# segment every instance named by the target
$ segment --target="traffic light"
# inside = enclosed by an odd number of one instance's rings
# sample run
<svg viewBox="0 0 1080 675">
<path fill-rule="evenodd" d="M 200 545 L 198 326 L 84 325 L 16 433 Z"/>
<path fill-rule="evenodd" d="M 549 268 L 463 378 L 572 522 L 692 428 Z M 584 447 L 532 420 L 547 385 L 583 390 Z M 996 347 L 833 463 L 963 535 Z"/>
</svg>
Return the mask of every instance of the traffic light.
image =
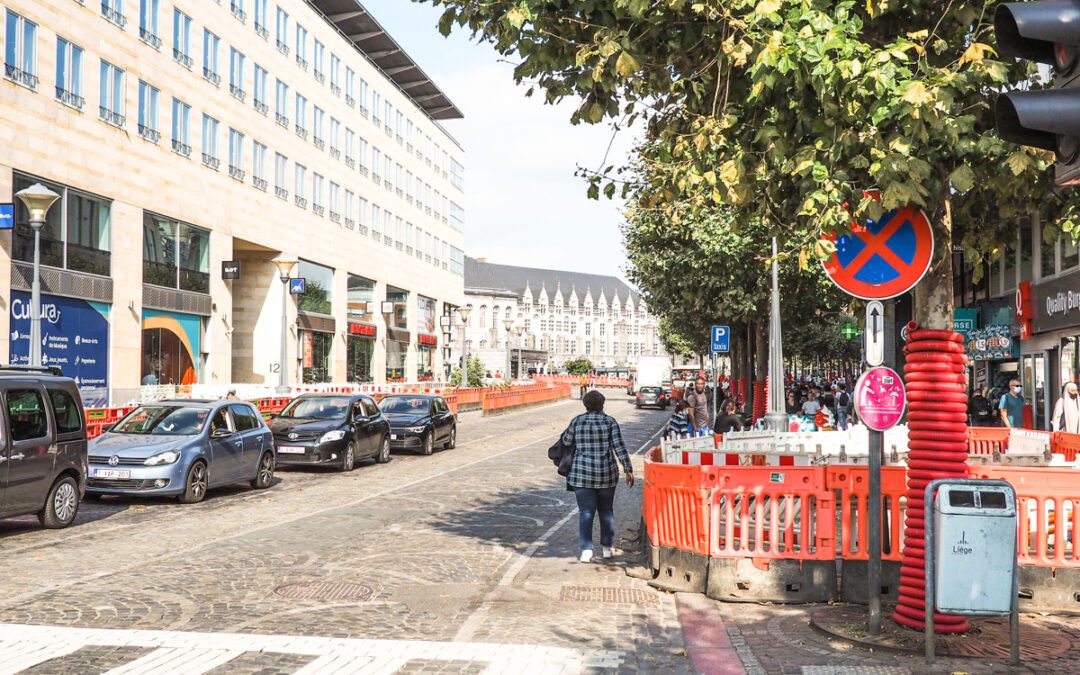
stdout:
<svg viewBox="0 0 1080 675">
<path fill-rule="evenodd" d="M 1080 0 L 1040 0 L 1032 2 L 1001 4 L 994 15 L 999 54 L 1027 59 L 1053 67 L 1053 80 L 1050 88 L 1033 91 L 1012 91 L 1003 93 L 998 97 L 995 110 L 996 128 L 1002 139 L 1055 152 L 1057 157 L 1055 168 L 1055 184 L 1064 185 L 1080 182 L 1080 43 Z"/>
</svg>

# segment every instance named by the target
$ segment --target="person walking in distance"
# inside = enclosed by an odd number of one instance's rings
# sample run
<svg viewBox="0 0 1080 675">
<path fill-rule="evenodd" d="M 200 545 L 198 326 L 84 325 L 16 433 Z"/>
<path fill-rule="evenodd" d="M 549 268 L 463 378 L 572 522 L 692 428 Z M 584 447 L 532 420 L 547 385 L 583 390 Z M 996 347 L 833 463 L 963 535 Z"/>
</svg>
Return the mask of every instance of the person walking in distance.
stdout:
<svg viewBox="0 0 1080 675">
<path fill-rule="evenodd" d="M 705 385 L 705 378 L 699 375 L 696 379 L 693 388 L 688 387 L 684 399 L 689 406 L 689 413 L 692 435 L 697 436 L 705 435 L 710 431 L 711 403 L 711 392 L 707 391 Z"/>
<path fill-rule="evenodd" d="M 610 558 L 614 555 L 615 525 L 613 506 L 615 493 L 619 478 L 617 460 L 622 466 L 627 487 L 633 487 L 635 481 L 631 461 L 623 441 L 618 421 L 603 412 L 605 397 L 598 390 L 591 390 L 582 399 L 587 412 L 574 418 L 563 434 L 562 440 L 565 445 L 574 445 L 575 452 L 570 471 L 567 477 L 567 489 L 574 492 L 579 511 L 579 525 L 580 561 L 586 563 L 591 562 L 593 555 L 593 524 L 595 516 L 599 513 L 602 554 L 603 558 Z"/>
<path fill-rule="evenodd" d="M 851 402 L 850 396 L 846 390 L 846 385 L 840 382 L 835 397 L 837 427 L 841 430 L 847 430 L 847 420 L 850 408 Z"/>
<path fill-rule="evenodd" d="M 1076 382 L 1068 382 L 1063 386 L 1062 396 L 1057 400 L 1051 420 L 1053 431 L 1059 431 L 1076 434 L 1080 432 L 1080 397 L 1078 397 L 1078 388 Z"/>
<path fill-rule="evenodd" d="M 588 389 L 588 380 L 583 374 L 579 379 L 579 398 L 584 399 L 586 393 Z"/>
<path fill-rule="evenodd" d="M 1012 427 L 1023 428 L 1023 410 L 1024 400 L 1022 396 L 1022 387 L 1020 381 L 1014 378 L 1009 383 L 1009 391 L 1003 395 L 998 406 L 1001 417 L 1006 427 Z"/>
</svg>

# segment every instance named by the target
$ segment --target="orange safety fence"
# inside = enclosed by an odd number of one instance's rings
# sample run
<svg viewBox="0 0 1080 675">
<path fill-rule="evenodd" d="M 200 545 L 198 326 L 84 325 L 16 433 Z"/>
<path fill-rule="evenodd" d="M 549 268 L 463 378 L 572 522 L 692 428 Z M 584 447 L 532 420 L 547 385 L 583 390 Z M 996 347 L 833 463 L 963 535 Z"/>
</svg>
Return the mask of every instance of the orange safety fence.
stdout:
<svg viewBox="0 0 1080 675">
<path fill-rule="evenodd" d="M 664 546 L 706 555 L 710 549 L 710 491 L 707 486 L 715 480 L 720 467 L 685 466 L 660 463 L 660 447 L 656 446 L 646 456 L 644 475 L 643 512 L 650 541 L 655 546 Z"/>
<path fill-rule="evenodd" d="M 1057 454 L 1062 454 L 1066 462 L 1072 462 L 1076 461 L 1078 452 L 1080 449 L 1080 434 L 1076 434 L 1064 432 L 1054 432 L 1052 436 L 1051 445 L 1051 452 Z"/>
<path fill-rule="evenodd" d="M 833 465 L 826 467 L 826 484 L 830 490 L 839 490 L 838 502 L 840 513 L 839 551 L 842 558 L 849 560 L 869 560 L 868 531 L 869 470 L 866 465 Z M 906 497 L 906 466 L 882 466 L 882 534 L 881 543 L 883 560 L 901 561 L 901 556 L 904 509 L 901 505 L 901 499 Z"/>
<path fill-rule="evenodd" d="M 500 390 L 489 391 L 484 394 L 482 402 L 483 410 L 495 410 L 563 398 L 570 396 L 572 392 L 571 385 L 567 384 L 549 386 L 540 385 L 532 386 L 518 386 Z"/>
<path fill-rule="evenodd" d="M 995 451 L 1003 455 L 1007 450 L 1009 438 L 1011 429 L 1006 427 L 967 427 L 967 436 L 968 454 L 992 455 Z"/>
</svg>

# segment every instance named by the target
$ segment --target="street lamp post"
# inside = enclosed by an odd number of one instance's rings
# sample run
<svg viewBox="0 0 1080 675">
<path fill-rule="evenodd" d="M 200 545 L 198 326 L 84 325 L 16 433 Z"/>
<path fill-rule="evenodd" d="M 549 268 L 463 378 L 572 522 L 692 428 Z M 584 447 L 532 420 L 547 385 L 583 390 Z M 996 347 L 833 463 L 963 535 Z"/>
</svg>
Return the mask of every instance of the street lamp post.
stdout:
<svg viewBox="0 0 1080 675">
<path fill-rule="evenodd" d="M 785 407 L 784 378 L 780 310 L 780 298 L 778 280 L 778 266 L 777 262 L 778 250 L 776 237 L 772 241 L 772 286 L 769 340 L 769 366 L 768 411 L 765 417 L 766 424 L 769 429 L 779 432 L 788 430 L 788 419 Z"/>
<path fill-rule="evenodd" d="M 31 294 L 31 318 L 29 356 L 29 365 L 40 368 L 42 362 L 40 291 L 40 233 L 46 222 L 47 214 L 50 208 L 60 196 L 40 183 L 36 183 L 30 187 L 16 193 L 29 212 L 29 223 L 34 233 L 34 247 L 32 289 Z"/>
<path fill-rule="evenodd" d="M 279 271 L 279 277 L 282 283 L 282 299 L 279 376 L 279 385 L 276 392 L 280 395 L 284 395 L 289 392 L 288 381 L 288 352 L 287 348 L 288 340 L 288 329 L 287 314 L 290 276 L 293 268 L 297 263 L 296 259 L 283 254 L 273 260 Z"/>
<path fill-rule="evenodd" d="M 525 329 L 523 325 L 518 325 L 515 329 L 518 336 L 518 375 L 519 379 L 524 379 L 523 374 L 522 349 L 523 347 L 523 333 Z"/>
<path fill-rule="evenodd" d="M 462 325 L 462 373 L 461 386 L 468 387 L 468 343 L 466 337 L 466 328 L 467 320 L 472 308 L 470 304 L 464 307 L 457 307 L 457 311 L 461 319 Z"/>
<path fill-rule="evenodd" d="M 506 375 L 505 379 L 508 384 L 511 380 L 511 357 L 510 334 L 514 323 L 513 319 L 507 318 L 503 320 L 506 333 Z"/>
</svg>

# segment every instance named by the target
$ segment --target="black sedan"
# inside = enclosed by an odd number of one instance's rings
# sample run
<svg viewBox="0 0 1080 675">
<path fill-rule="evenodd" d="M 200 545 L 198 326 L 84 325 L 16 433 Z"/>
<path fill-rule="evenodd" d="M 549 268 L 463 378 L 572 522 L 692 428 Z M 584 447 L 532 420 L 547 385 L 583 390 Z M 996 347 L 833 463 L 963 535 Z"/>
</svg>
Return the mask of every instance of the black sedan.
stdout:
<svg viewBox="0 0 1080 675">
<path fill-rule="evenodd" d="M 383 413 L 389 421 L 391 429 L 391 447 L 395 449 L 420 449 L 423 454 L 430 455 L 437 444 L 444 448 L 450 449 L 456 447 L 456 420 L 448 405 L 442 397 L 431 395 L 393 395 L 382 399 L 379 404 Z"/>
<path fill-rule="evenodd" d="M 351 471 L 359 459 L 372 458 L 381 463 L 389 461 L 391 432 L 389 423 L 371 397 L 361 395 L 341 395 L 305 394 L 294 399 L 278 414 L 271 418 L 268 427 L 272 430 L 278 465 L 318 465 L 331 464 L 343 471 Z"/>
</svg>

